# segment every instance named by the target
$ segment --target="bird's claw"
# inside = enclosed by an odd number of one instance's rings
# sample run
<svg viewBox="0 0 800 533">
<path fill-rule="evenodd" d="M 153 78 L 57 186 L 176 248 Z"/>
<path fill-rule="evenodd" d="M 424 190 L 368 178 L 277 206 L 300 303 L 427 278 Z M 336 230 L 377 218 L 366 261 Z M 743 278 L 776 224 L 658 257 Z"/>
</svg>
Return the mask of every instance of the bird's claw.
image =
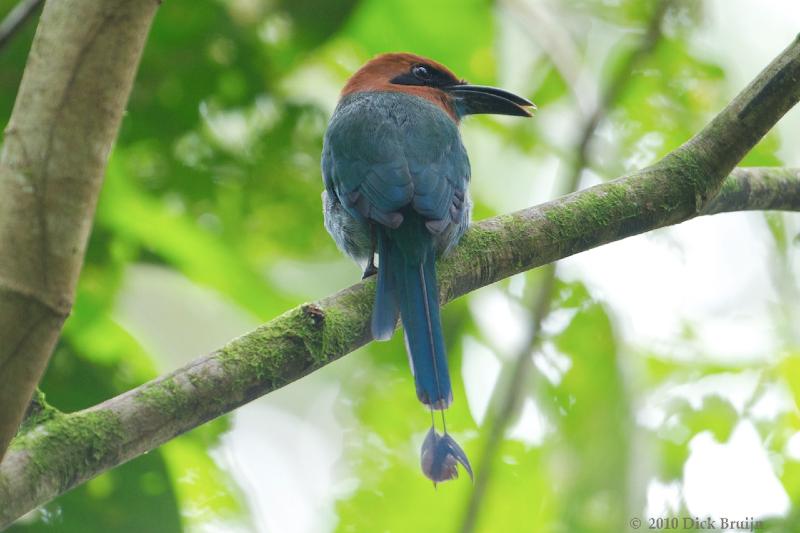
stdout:
<svg viewBox="0 0 800 533">
<path fill-rule="evenodd" d="M 362 280 L 375 275 L 378 273 L 378 270 L 373 263 L 370 263 L 365 269 L 362 276 Z"/>
</svg>

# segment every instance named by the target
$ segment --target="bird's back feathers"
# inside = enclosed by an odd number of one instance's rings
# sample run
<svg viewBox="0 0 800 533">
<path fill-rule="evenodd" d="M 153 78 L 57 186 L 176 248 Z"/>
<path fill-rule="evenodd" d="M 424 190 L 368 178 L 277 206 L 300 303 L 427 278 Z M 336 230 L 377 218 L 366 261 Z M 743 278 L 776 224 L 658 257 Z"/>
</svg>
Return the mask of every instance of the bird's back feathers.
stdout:
<svg viewBox="0 0 800 533">
<path fill-rule="evenodd" d="M 470 216 L 464 202 L 470 175 L 469 162 L 455 123 L 439 108 L 420 98 L 406 94 L 385 92 L 381 93 L 355 93 L 345 97 L 339 104 L 326 133 L 322 166 L 326 189 L 340 201 L 345 209 L 355 218 L 374 221 L 385 226 L 397 228 L 402 221 L 401 210 L 410 205 L 414 211 L 431 221 L 439 221 L 440 230 L 444 231 L 451 225 L 459 226 Z"/>
</svg>

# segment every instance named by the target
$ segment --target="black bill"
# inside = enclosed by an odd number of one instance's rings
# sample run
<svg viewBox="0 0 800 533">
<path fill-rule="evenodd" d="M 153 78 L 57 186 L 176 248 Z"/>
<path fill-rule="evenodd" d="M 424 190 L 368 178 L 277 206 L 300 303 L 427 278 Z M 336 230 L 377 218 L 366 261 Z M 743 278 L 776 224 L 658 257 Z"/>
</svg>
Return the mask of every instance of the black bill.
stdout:
<svg viewBox="0 0 800 533">
<path fill-rule="evenodd" d="M 460 115 L 479 114 L 497 114 L 530 117 L 532 115 L 527 108 L 533 110 L 537 107 L 529 100 L 504 90 L 495 87 L 463 84 L 457 84 L 443 89 L 454 98 L 458 107 Z"/>
</svg>

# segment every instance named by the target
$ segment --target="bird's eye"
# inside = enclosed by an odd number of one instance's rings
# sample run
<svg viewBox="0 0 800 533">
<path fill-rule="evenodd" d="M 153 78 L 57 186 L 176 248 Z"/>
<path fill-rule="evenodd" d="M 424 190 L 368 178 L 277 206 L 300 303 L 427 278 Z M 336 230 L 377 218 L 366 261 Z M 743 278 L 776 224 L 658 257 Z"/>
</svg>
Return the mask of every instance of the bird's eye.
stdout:
<svg viewBox="0 0 800 533">
<path fill-rule="evenodd" d="M 418 79 L 424 81 L 429 81 L 431 78 L 431 72 L 426 66 L 422 65 L 414 65 L 411 70 L 412 74 Z"/>
</svg>

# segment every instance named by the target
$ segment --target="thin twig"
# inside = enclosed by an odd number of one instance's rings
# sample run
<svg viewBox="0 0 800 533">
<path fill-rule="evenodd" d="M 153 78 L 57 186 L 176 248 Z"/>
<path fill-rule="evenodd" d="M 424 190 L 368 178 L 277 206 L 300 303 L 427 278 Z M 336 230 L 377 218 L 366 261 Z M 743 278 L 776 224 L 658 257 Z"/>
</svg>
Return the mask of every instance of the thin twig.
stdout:
<svg viewBox="0 0 800 533">
<path fill-rule="evenodd" d="M 556 278 L 556 263 L 550 263 L 544 267 L 543 274 L 532 303 L 531 324 L 527 341 L 514 360 L 508 383 L 496 388 L 499 399 L 490 403 L 499 407 L 488 431 L 489 435 L 480 456 L 477 478 L 465 511 L 460 531 L 466 533 L 475 531 L 479 515 L 493 471 L 492 467 L 509 423 L 516 412 L 523 396 L 526 379 L 532 363 L 532 353 L 541 346 L 541 324 L 548 315 Z M 572 192 L 578 188 L 583 170 L 589 165 L 591 142 L 599 125 L 617 101 L 631 78 L 630 73 L 653 49 L 660 38 L 663 19 L 671 0 L 664 0 L 658 4 L 640 44 L 626 57 L 597 101 L 596 107 L 587 119 L 575 148 L 569 173 L 564 181 L 564 193 Z"/>
<path fill-rule="evenodd" d="M 465 511 L 460 530 L 463 533 L 468 533 L 475 530 L 480 512 L 492 477 L 494 460 L 501 445 L 509 422 L 517 411 L 522 392 L 530 370 L 532 353 L 539 348 L 541 341 L 540 330 L 542 322 L 549 312 L 552 292 L 555 284 L 555 264 L 551 263 L 543 267 L 543 278 L 538 286 L 532 307 L 530 332 L 524 348 L 515 357 L 507 382 L 501 387 L 504 392 L 499 400 L 499 407 L 489 429 L 486 443 L 480 454 L 478 462 L 479 467 L 474 488 L 470 494 L 470 498 Z"/>
<path fill-rule="evenodd" d="M 589 166 L 590 149 L 592 140 L 598 127 L 608 113 L 615 105 L 632 78 L 631 73 L 653 50 L 662 36 L 662 21 L 673 0 L 663 0 L 657 5 L 646 30 L 638 46 L 629 53 L 614 73 L 608 85 L 598 99 L 597 106 L 586 122 L 575 151 L 576 156 L 573 160 L 572 171 L 565 183 L 566 192 L 577 190 L 583 170 Z"/>
<path fill-rule="evenodd" d="M 500 4 L 514 14 L 511 18 L 542 51 L 568 87 L 582 116 L 589 114 L 592 109 L 596 109 L 598 103 L 589 101 L 589 97 L 597 92 L 597 85 L 591 77 L 581 75 L 580 61 L 581 57 L 579 48 L 572 39 L 569 32 L 564 31 L 559 19 L 558 7 L 549 2 L 540 2 L 532 3 L 521 0 L 501 0 Z"/>
<path fill-rule="evenodd" d="M 8 14 L 0 24 L 0 50 L 23 28 L 25 23 L 34 13 L 44 0 L 21 0 Z"/>
</svg>

